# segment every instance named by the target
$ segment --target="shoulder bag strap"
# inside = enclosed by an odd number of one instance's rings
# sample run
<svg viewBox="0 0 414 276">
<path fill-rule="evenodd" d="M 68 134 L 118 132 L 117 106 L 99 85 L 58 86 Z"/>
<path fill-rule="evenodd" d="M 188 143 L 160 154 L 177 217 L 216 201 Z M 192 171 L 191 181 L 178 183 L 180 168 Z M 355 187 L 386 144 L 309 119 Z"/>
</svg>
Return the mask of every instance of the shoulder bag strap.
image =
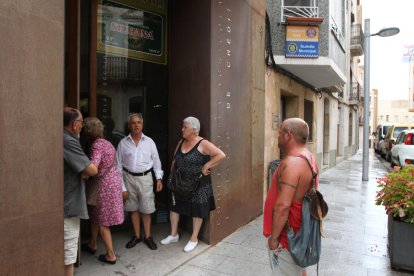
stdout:
<svg viewBox="0 0 414 276">
<path fill-rule="evenodd" d="M 316 178 L 318 174 L 318 172 L 315 172 L 313 167 L 311 163 L 307 157 L 301 154 L 293 154 L 289 156 L 295 156 L 306 160 L 312 172 L 312 178 L 313 176 L 312 183 L 312 187 L 309 189 L 315 188 Z"/>
<path fill-rule="evenodd" d="M 302 154 L 296 153 L 298 154 L 292 154 L 287 156 L 293 156 L 301 158 L 306 160 L 312 172 L 312 187 L 310 187 L 307 193 L 312 189 L 315 188 L 316 178 L 318 174 L 318 173 L 314 171 L 313 167 L 308 158 Z M 285 230 L 287 231 L 290 227 L 289 220 L 289 216 L 285 225 Z M 306 198 L 306 195 L 305 196 Z"/>
<path fill-rule="evenodd" d="M 174 152 L 173 158 L 170 170 L 170 176 L 172 172 L 175 165 L 175 159 L 178 149 L 180 149 L 184 141 L 184 140 L 183 138 L 177 146 Z"/>
</svg>

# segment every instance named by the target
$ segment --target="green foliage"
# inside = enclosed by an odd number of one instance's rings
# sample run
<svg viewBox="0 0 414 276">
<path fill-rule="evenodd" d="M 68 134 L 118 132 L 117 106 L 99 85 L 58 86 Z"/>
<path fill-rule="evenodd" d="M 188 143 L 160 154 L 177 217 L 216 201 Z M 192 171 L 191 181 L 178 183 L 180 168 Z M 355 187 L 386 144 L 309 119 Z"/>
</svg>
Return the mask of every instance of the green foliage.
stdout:
<svg viewBox="0 0 414 276">
<path fill-rule="evenodd" d="M 385 206 L 387 214 L 391 215 L 396 219 L 414 224 L 414 165 L 408 165 L 402 168 L 398 167 L 394 167 L 394 169 L 384 177 L 377 179 L 378 187 L 381 189 L 377 192 L 376 199 L 376 205 L 381 205 Z"/>
</svg>

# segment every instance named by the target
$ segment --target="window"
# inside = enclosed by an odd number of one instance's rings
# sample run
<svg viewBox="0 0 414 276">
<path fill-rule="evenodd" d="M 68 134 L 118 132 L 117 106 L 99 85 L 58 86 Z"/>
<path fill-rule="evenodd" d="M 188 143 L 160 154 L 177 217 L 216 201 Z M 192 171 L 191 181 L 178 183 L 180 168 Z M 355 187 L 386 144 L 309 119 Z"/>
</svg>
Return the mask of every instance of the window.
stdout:
<svg viewBox="0 0 414 276">
<path fill-rule="evenodd" d="M 394 129 L 393 138 L 395 138 L 404 130 L 408 129 L 408 127 L 395 127 Z"/>
<path fill-rule="evenodd" d="M 337 39 L 341 47 L 345 50 L 345 43 L 346 43 L 344 35 L 345 33 L 345 15 L 346 11 L 345 6 L 346 6 L 345 2 L 332 1 L 332 7 L 330 11 L 331 13 L 331 30 Z"/>
<path fill-rule="evenodd" d="M 400 144 L 404 143 L 405 139 L 405 135 L 406 137 L 405 133 L 400 133 L 400 134 L 397 139 L 396 142 L 396 144 Z"/>
<path fill-rule="evenodd" d="M 311 101 L 305 100 L 304 105 L 304 119 L 307 123 L 309 127 L 309 134 L 308 141 L 313 141 L 313 102 Z"/>
<path fill-rule="evenodd" d="M 282 0 L 282 22 L 286 22 L 286 17 L 290 17 L 316 18 L 319 17 L 318 4 L 318 0 Z"/>
<path fill-rule="evenodd" d="M 383 130 L 382 135 L 385 136 L 387 134 L 388 130 L 390 127 L 391 126 L 383 126 Z"/>
<path fill-rule="evenodd" d="M 284 6 L 309 6 L 307 7 L 313 6 L 317 6 L 317 0 L 284 0 L 283 3 Z"/>
</svg>

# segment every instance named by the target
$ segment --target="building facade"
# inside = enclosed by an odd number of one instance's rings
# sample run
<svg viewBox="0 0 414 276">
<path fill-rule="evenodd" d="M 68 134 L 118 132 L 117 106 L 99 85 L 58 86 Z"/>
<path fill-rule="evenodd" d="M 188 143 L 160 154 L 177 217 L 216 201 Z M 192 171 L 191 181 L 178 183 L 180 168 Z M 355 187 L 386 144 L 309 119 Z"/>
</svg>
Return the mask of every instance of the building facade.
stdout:
<svg viewBox="0 0 414 276">
<path fill-rule="evenodd" d="M 412 124 L 414 121 L 414 113 L 408 111 L 409 109 L 409 104 L 410 104 L 408 100 L 393 100 L 389 101 L 383 100 L 379 100 L 376 106 L 376 110 L 375 113 L 373 112 L 373 116 L 376 112 L 376 117 L 377 124 L 382 123 L 405 124 Z M 371 129 L 375 130 L 374 127 Z M 372 125 L 374 126 L 374 121 Z M 373 111 L 375 110 L 373 107 Z"/>
<path fill-rule="evenodd" d="M 340 161 L 354 154 L 359 147 L 359 130 L 362 112 L 361 81 L 359 58 L 363 53 L 362 47 L 361 8 L 358 1 L 324 1 L 304 0 L 300 1 L 286 0 L 278 1 L 268 0 L 266 9 L 269 20 L 268 37 L 266 44 L 267 57 L 266 80 L 266 129 L 265 137 L 274 137 L 277 133 L 277 125 L 286 118 L 293 117 L 300 117 L 307 121 L 310 127 L 310 138 L 307 146 L 317 157 L 319 166 L 322 170 L 334 166 Z M 276 142 L 267 146 L 265 162 L 280 158 Z"/>
</svg>

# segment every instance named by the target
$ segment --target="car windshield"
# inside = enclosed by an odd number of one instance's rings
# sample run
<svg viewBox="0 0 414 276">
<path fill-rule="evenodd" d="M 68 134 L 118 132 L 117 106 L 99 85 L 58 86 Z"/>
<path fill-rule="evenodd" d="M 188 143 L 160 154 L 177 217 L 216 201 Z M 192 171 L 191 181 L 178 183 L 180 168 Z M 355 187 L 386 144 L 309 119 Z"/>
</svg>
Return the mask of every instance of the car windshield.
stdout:
<svg viewBox="0 0 414 276">
<path fill-rule="evenodd" d="M 408 129 L 408 127 L 395 127 L 393 135 L 393 138 L 397 138 L 398 136 L 401 132 L 402 131 L 406 129 Z"/>
<path fill-rule="evenodd" d="M 414 134 L 411 130 L 410 132 L 407 132 L 404 136 L 404 140 L 400 142 L 407 145 L 414 145 Z"/>
<path fill-rule="evenodd" d="M 383 126 L 383 133 L 385 136 L 388 131 L 389 127 L 390 126 Z"/>
</svg>

